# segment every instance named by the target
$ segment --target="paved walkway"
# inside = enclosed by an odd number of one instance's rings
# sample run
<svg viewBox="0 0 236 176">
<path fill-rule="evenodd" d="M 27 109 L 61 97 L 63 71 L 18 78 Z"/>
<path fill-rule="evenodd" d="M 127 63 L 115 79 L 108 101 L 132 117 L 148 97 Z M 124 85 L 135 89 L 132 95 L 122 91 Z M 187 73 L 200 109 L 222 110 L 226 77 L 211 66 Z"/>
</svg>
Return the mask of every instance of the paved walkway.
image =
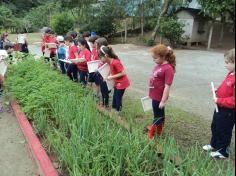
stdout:
<svg viewBox="0 0 236 176">
<path fill-rule="evenodd" d="M 0 176 L 38 176 L 36 164 L 34 162 L 31 158 L 29 153 L 27 149 L 27 145 L 20 128 L 14 115 L 13 116 L 13 112 L 9 113 L 7 112 L 3 112 L 5 113 L 0 113 Z M 1 99 L 0 97 L 0 101 L 1 103 Z"/>
</svg>

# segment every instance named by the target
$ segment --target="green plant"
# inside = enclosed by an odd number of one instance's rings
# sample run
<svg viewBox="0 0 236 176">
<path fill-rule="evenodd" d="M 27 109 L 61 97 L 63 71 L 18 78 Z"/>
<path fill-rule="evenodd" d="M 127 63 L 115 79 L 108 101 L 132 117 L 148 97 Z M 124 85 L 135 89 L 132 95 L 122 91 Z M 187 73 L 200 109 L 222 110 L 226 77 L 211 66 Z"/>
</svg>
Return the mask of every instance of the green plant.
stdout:
<svg viewBox="0 0 236 176">
<path fill-rule="evenodd" d="M 27 56 L 23 61 L 9 67 L 5 84 L 7 95 L 16 98 L 17 102 L 20 104 L 41 137 L 48 143 L 49 149 L 56 153 L 67 175 L 72 176 L 96 175 L 97 176 L 154 176 L 165 175 L 170 176 L 177 175 L 181 176 L 194 175 L 206 175 L 211 176 L 215 175 L 216 168 L 219 175 L 229 175 L 234 171 L 231 167 L 226 171 L 221 167 L 216 167 L 214 163 L 208 158 L 201 157 L 204 154 L 197 152 L 194 148 L 193 152 L 182 154 L 174 139 L 170 136 L 152 141 L 148 141 L 143 135 L 142 130 L 134 129 L 134 133 L 128 133 L 104 115 L 99 113 L 96 108 L 96 104 L 90 91 L 83 88 L 77 84 L 72 82 L 58 72 L 51 70 L 48 65 L 40 61 L 35 61 L 33 57 Z"/>
<path fill-rule="evenodd" d="M 170 43 L 174 48 L 177 44 L 178 44 L 182 42 L 184 31 L 183 29 L 184 25 L 176 19 L 172 17 L 166 17 L 161 20 L 159 34 L 160 32 L 160 35 L 166 38 Z"/>
<path fill-rule="evenodd" d="M 75 22 L 71 14 L 67 12 L 65 12 L 57 14 L 53 17 L 52 22 L 52 27 L 57 34 L 62 35 L 66 34 L 68 31 L 73 30 L 74 24 Z"/>
</svg>

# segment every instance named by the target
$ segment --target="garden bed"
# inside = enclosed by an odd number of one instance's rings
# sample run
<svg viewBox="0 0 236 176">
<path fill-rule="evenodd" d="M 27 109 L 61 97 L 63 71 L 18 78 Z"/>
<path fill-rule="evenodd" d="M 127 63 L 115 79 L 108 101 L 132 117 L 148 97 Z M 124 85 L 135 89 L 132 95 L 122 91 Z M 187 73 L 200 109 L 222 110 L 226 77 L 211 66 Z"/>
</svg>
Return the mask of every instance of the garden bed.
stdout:
<svg viewBox="0 0 236 176">
<path fill-rule="evenodd" d="M 48 65 L 29 57 L 19 64 L 10 66 L 5 85 L 7 93 L 9 97 L 14 97 L 21 106 L 41 139 L 47 143 L 47 152 L 55 153 L 64 171 L 70 176 L 98 175 L 117 176 L 142 176 L 146 175 L 151 176 L 165 175 L 169 176 L 178 175 L 216 175 L 216 169 L 219 175 L 233 175 L 234 169 L 232 168 L 224 169 L 224 164 L 220 168 L 208 157 L 203 158 L 202 153 L 194 148 L 188 153 L 182 154 L 172 137 L 162 138 L 152 141 L 148 141 L 143 135 L 142 131 L 133 130 L 132 134 L 122 128 L 112 120 L 106 117 L 97 110 L 95 101 L 90 91 L 69 80 L 56 71 L 52 71 Z"/>
</svg>

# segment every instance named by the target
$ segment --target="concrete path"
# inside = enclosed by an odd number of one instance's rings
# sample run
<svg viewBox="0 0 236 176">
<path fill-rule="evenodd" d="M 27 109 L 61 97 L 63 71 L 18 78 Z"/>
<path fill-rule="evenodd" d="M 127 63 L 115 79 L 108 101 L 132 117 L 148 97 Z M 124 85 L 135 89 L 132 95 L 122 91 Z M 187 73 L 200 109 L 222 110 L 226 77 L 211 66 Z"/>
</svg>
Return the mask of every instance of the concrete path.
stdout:
<svg viewBox="0 0 236 176">
<path fill-rule="evenodd" d="M 3 112 L 5 113 L 0 113 L 0 175 L 3 176 L 38 176 L 37 167 L 33 160 L 31 158 L 29 153 L 27 149 L 27 145 L 20 128 L 15 117 L 11 111 L 11 113 Z"/>
</svg>

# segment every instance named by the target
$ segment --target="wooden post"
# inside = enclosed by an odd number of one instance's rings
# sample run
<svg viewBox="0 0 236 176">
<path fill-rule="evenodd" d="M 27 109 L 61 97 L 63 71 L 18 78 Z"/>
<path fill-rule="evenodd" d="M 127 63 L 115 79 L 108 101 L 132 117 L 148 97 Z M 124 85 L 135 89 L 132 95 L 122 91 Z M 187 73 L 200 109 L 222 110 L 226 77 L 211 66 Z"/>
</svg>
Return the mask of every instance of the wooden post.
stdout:
<svg viewBox="0 0 236 176">
<path fill-rule="evenodd" d="M 214 23 L 212 22 L 211 24 L 209 36 L 208 43 L 208 48 L 206 49 L 210 50 L 211 48 L 212 37 L 214 28 Z"/>
<path fill-rule="evenodd" d="M 127 43 L 127 38 L 128 32 L 127 21 L 127 17 L 125 20 L 125 38 L 124 42 Z"/>
</svg>

